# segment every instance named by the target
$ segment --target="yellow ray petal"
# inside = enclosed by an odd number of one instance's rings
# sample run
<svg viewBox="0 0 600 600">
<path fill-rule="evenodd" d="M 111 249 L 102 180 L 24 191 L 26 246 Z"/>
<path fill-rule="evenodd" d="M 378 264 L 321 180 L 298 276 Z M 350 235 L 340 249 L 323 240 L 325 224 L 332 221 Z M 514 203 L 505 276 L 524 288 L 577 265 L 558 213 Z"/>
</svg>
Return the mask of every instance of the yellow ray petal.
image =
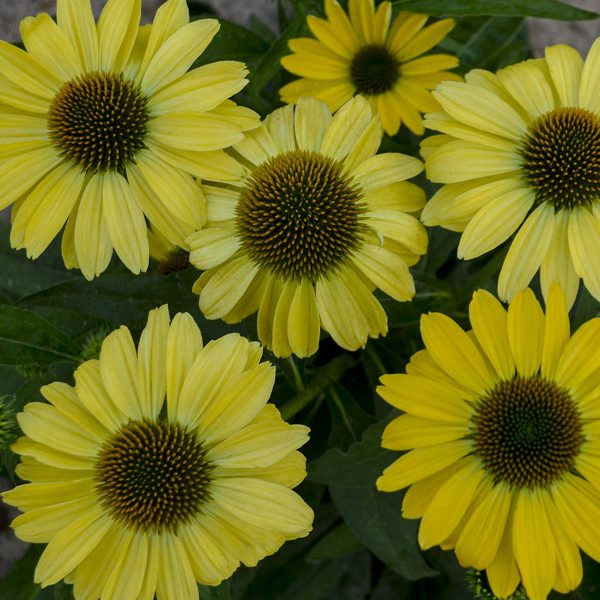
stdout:
<svg viewBox="0 0 600 600">
<path fill-rule="evenodd" d="M 461 459 L 472 451 L 472 445 L 469 440 L 442 443 L 423 448 L 418 448 L 403 455 L 383 471 L 382 475 L 376 481 L 377 489 L 381 491 L 396 491 L 445 469 Z"/>
<path fill-rule="evenodd" d="M 477 393 L 482 392 L 495 384 L 495 376 L 491 371 L 475 345 L 464 331 L 450 318 L 439 313 L 430 313 L 421 317 L 421 331 L 423 340 L 427 349 L 433 358 L 443 369 L 449 375 L 465 386 Z"/>
<path fill-rule="evenodd" d="M 79 265 L 86 279 L 90 280 L 102 273 L 109 264 L 113 249 L 108 230 L 103 214 L 102 195 L 102 178 L 92 177 L 87 184 L 83 192 L 77 213 L 74 232 L 74 243 Z"/>
<path fill-rule="evenodd" d="M 420 524 L 418 536 L 419 546 L 424 549 L 428 549 L 443 542 L 454 530 L 468 511 L 475 494 L 484 481 L 485 473 L 477 459 L 471 458 L 464 461 L 460 469 L 443 484 L 426 510 Z"/>
<path fill-rule="evenodd" d="M 45 13 L 41 13 L 34 17 L 27 17 L 21 21 L 20 28 L 23 42 L 29 54 L 47 68 L 58 81 L 69 81 L 82 73 L 83 66 L 69 39 L 49 15 Z"/>
<path fill-rule="evenodd" d="M 83 67 L 88 72 L 98 70 L 98 57 L 99 51 L 97 30 L 90 2 L 86 0 L 57 0 L 56 12 L 58 25 L 70 40 L 80 59 Z"/>
<path fill-rule="evenodd" d="M 111 399 L 102 382 L 100 370 L 100 364 L 98 360 L 88 360 L 81 364 L 76 370 L 74 374 L 77 395 L 83 406 L 103 424 L 109 430 L 118 430 L 127 420 L 127 416 L 121 412 Z"/>
<path fill-rule="evenodd" d="M 508 338 L 518 374 L 524 377 L 530 377 L 537 373 L 540 367 L 544 342 L 545 319 L 543 311 L 535 295 L 530 289 L 526 289 L 515 296 L 509 306 L 507 324 Z"/>
<path fill-rule="evenodd" d="M 209 451 L 218 463 L 222 459 L 223 465 L 227 462 L 224 457 L 236 454 L 234 447 L 237 443 L 244 444 L 244 440 L 252 440 L 254 434 L 250 431 L 246 431 L 248 435 L 236 433 L 248 425 L 259 413 L 268 401 L 275 381 L 275 369 L 267 361 L 245 372 L 234 382 L 203 411 L 198 420 L 198 430 L 201 437 L 207 444 L 221 443 Z M 244 459 L 240 454 L 237 459 Z M 279 424 L 284 423 L 279 418 Z M 267 466 L 258 464 L 254 466 Z"/>
<path fill-rule="evenodd" d="M 570 327 L 568 309 L 563 292 L 559 284 L 555 282 L 551 286 L 547 297 L 545 322 L 544 339 L 541 362 L 541 372 L 543 376 L 549 379 L 554 379 L 559 361 L 570 336 Z"/>
<path fill-rule="evenodd" d="M 549 247 L 554 232 L 554 210 L 551 205 L 544 203 L 534 210 L 521 227 L 512 242 L 500 273 L 498 283 L 498 296 L 505 301 L 509 300 L 520 290 L 526 288 L 539 267 Z"/>
<path fill-rule="evenodd" d="M 552 501 L 547 492 L 538 490 L 520 489 L 516 498 L 513 525 L 513 541 L 515 558 L 520 571 L 524 587 L 531 600 L 545 600 L 553 585 L 556 573 L 556 548 L 550 522 L 546 510 L 546 505 Z"/>
<path fill-rule="evenodd" d="M 143 414 L 152 419 L 156 419 L 160 413 L 166 392 L 166 372 L 165 365 L 167 358 L 167 341 L 170 319 L 167 305 L 164 305 L 149 312 L 147 324 L 140 337 L 138 348 L 138 371 L 140 394 L 140 399 Z"/>
<path fill-rule="evenodd" d="M 552 80 L 557 91 L 562 106 L 571 107 L 579 105 L 579 92 L 580 82 L 583 66 L 583 60 L 577 49 L 564 45 L 549 46 L 545 50 L 545 56 Z"/>
<path fill-rule="evenodd" d="M 192 317 L 187 313 L 178 313 L 173 319 L 170 326 L 167 339 L 166 364 L 166 380 L 167 388 L 166 392 L 168 416 L 170 420 L 178 420 L 179 395 L 189 370 L 203 346 L 201 332 Z"/>
<path fill-rule="evenodd" d="M 198 600 L 199 596 L 197 583 L 194 578 L 192 568 L 183 543 L 176 535 L 170 534 L 158 537 L 155 541 L 158 546 L 159 557 L 158 568 L 158 576 L 156 582 L 156 594 L 158 599 L 176 598 L 180 600 Z"/>
<path fill-rule="evenodd" d="M 600 221 L 595 215 L 590 213 L 586 208 L 578 207 L 572 211 L 569 219 L 568 236 L 569 249 L 575 270 L 578 276 L 582 278 L 586 287 L 596 299 L 600 299 L 600 265 L 596 259 L 600 250 Z"/>
<path fill-rule="evenodd" d="M 579 287 L 580 279 L 575 269 L 569 247 L 569 229 L 570 211 L 562 210 L 555 214 L 553 236 L 546 254 L 542 262 L 540 270 L 540 283 L 544 297 L 548 299 L 553 282 L 559 283 L 565 295 L 566 305 L 570 309 L 575 301 Z"/>
<path fill-rule="evenodd" d="M 510 347 L 507 329 L 507 312 L 493 295 L 484 290 L 478 290 L 473 294 L 473 298 L 469 306 L 469 318 L 478 342 L 496 371 L 499 379 L 511 379 L 515 371 L 515 362 Z"/>
<path fill-rule="evenodd" d="M 288 329 L 287 335 L 291 350 L 296 355 L 300 357 L 310 356 L 316 352 L 319 344 L 320 324 L 313 283 L 307 279 L 302 279 L 297 285 L 289 308 Z"/>
<path fill-rule="evenodd" d="M 479 570 L 488 568 L 496 556 L 506 528 L 511 506 L 512 492 L 504 483 L 494 484 L 487 478 L 482 484 L 483 495 L 477 506 L 472 507 L 472 512 L 462 531 L 459 535 L 455 550 L 457 557 L 463 567 L 473 567 Z"/>
<path fill-rule="evenodd" d="M 600 70 L 600 40 L 598 38 L 592 45 L 586 59 L 581 76 L 579 95 L 579 105 L 592 111 L 599 115 L 600 111 L 600 79 L 597 74 Z"/>
<path fill-rule="evenodd" d="M 319 151 L 321 147 L 321 143 L 326 130 L 331 122 L 332 116 L 325 103 L 313 97 L 307 97 L 299 99 L 295 109 L 294 122 L 296 142 L 299 149 L 311 151 Z"/>
<path fill-rule="evenodd" d="M 133 195 L 130 185 L 123 176 L 115 172 L 108 171 L 102 177 L 103 213 L 111 240 L 117 254 L 130 271 L 136 274 L 147 270 L 149 259 L 149 253 L 147 229 L 141 207 Z"/>
<path fill-rule="evenodd" d="M 535 196 L 530 189 L 523 187 L 498 196 L 491 202 L 482 207 L 473 217 L 467 225 L 461 238 L 457 252 L 458 257 L 467 260 L 477 257 L 499 246 L 511 236 L 522 223 L 535 201 Z"/>
<path fill-rule="evenodd" d="M 555 102 L 552 87 L 546 75 L 546 65 L 533 61 L 526 61 L 500 70 L 497 75 L 500 82 L 527 112 L 530 117 L 534 119 L 555 109 Z"/>
<path fill-rule="evenodd" d="M 114 526 L 111 520 L 102 515 L 103 510 L 99 507 L 84 516 L 75 520 L 55 536 L 45 549 L 34 572 L 34 581 L 45 586 L 56 583 L 62 579 L 81 563 L 86 557 L 98 544 L 107 532 Z"/>
<path fill-rule="evenodd" d="M 382 435 L 382 447 L 394 450 L 406 450 L 457 440 L 468 435 L 469 431 L 466 425 L 449 424 L 406 414 L 398 417 L 387 425 Z"/>
<path fill-rule="evenodd" d="M 149 37 L 142 61 L 139 68 L 138 77 L 143 77 L 149 64 L 159 50 L 172 35 L 189 23 L 189 12 L 187 4 L 184 0 L 170 0 L 160 5 L 157 10 L 153 20 Z"/>
<path fill-rule="evenodd" d="M 139 379 L 138 372 L 136 350 L 130 331 L 127 327 L 122 326 L 106 337 L 102 345 L 99 364 L 103 385 L 117 408 L 125 415 L 132 419 L 141 419 L 144 415 L 140 398 Z"/>
<path fill-rule="evenodd" d="M 99 18 L 97 26 L 99 49 L 99 57 L 98 66 L 102 71 L 120 72 L 128 60 L 136 39 L 141 15 L 141 0 L 108 0 Z"/>
</svg>

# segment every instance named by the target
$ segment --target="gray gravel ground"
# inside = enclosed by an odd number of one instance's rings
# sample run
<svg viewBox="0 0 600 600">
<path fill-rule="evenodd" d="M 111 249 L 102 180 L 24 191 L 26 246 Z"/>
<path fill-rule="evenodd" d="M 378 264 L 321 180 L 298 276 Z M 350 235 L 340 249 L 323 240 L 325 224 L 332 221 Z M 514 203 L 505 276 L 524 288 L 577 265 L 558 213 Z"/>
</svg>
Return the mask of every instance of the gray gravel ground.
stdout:
<svg viewBox="0 0 600 600">
<path fill-rule="evenodd" d="M 9 523 L 19 514 L 17 510 L 0 502 L 0 578 L 2 578 L 13 562 L 22 556 L 28 546 L 16 538 L 8 527 Z M 0 492 L 8 490 L 11 486 L 8 480 L 0 478 Z"/>
<path fill-rule="evenodd" d="M 541 19 L 528 19 L 528 29 L 535 55 L 541 57 L 545 46 L 558 43 L 566 43 L 576 47 L 585 55 L 593 40 L 600 35 L 600 20 L 584 22 L 563 22 Z M 15 41 L 19 40 L 18 23 L 21 18 L 41 12 L 53 12 L 56 0 L 0 0 L 0 39 Z M 275 24 L 276 5 L 274 0 L 206 0 L 222 17 L 242 23 L 247 23 L 251 14 L 255 14 L 265 23 Z M 15 539 L 6 524 L 15 516 L 12 510 L 0 503 L 0 578 L 6 571 L 11 562 L 17 559 L 24 552 L 26 545 Z M 144 12 L 143 18 L 145 22 L 151 21 L 153 13 L 162 0 L 143 0 Z M 565 0 L 570 4 L 600 12 L 600 0 Z M 104 0 L 91 0 L 97 10 L 104 4 Z M 5 480 L 0 479 L 0 491 L 8 488 L 9 483 Z M 9 213 L 0 214 L 0 220 L 7 220 Z"/>
</svg>

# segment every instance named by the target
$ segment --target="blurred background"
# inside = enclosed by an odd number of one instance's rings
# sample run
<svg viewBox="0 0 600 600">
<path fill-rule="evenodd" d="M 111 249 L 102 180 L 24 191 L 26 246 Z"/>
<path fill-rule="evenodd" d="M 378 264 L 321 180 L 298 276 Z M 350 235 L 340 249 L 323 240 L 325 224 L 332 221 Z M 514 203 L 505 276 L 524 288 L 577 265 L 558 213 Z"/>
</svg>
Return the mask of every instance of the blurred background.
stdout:
<svg viewBox="0 0 600 600">
<path fill-rule="evenodd" d="M 543 48 L 547 45 L 558 43 L 567 43 L 577 48 L 585 54 L 593 39 L 600 35 L 600 20 L 584 22 L 560 22 L 544 19 L 528 19 L 527 27 L 534 55 L 539 56 L 543 54 Z M 276 0 L 205 0 L 203 3 L 212 7 L 214 11 L 223 17 L 244 24 L 248 23 L 251 15 L 254 15 L 262 21 L 274 27 L 276 23 L 277 4 Z M 9 41 L 19 41 L 18 24 L 21 18 L 41 12 L 52 12 L 55 5 L 55 0 L 0 0 L 0 38 Z M 600 11 L 600 0 L 564 0 L 568 4 L 589 10 Z M 143 0 L 144 21 L 149 22 L 161 0 Z M 98 11 L 106 0 L 92 0 L 92 3 Z"/>
</svg>

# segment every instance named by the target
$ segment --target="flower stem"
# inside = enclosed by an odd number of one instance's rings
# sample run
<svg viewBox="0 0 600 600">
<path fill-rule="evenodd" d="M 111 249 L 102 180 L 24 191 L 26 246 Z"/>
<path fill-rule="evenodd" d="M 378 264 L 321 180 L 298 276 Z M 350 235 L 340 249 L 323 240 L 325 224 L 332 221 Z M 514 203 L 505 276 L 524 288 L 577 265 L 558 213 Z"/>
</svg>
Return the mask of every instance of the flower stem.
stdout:
<svg viewBox="0 0 600 600">
<path fill-rule="evenodd" d="M 353 368 L 356 364 L 356 360 L 350 354 L 342 354 L 331 361 L 319 369 L 315 376 L 303 390 L 298 393 L 281 407 L 281 413 L 284 420 L 288 420 L 297 414 L 323 393 L 330 383 L 339 381 L 349 369 Z"/>
</svg>

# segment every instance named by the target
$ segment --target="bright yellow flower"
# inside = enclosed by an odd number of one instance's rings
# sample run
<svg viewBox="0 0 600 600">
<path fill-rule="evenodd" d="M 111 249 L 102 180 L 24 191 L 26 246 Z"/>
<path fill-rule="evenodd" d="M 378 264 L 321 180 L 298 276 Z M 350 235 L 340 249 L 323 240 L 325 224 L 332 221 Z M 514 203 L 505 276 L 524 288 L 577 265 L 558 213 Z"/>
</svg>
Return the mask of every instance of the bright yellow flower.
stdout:
<svg viewBox="0 0 600 600">
<path fill-rule="evenodd" d="M 562 289 L 555 282 L 549 292 L 545 314 L 529 288 L 516 294 L 506 311 L 492 295 L 482 289 L 476 292 L 468 310 L 473 330 L 465 333 L 451 318 L 435 312 L 421 317 L 421 331 L 426 350 L 415 353 L 403 374 L 383 375 L 378 392 L 388 402 L 406 413 L 392 421 L 384 430 L 382 446 L 395 450 L 410 450 L 386 469 L 376 484 L 382 492 L 408 488 L 402 506 L 404 518 L 421 518 L 418 541 L 423 549 L 437 545 L 454 550 L 462 566 L 485 570 L 493 592 L 502 599 L 512 593 L 521 580 L 531 600 L 544 600 L 552 587 L 563 594 L 578 587 L 582 577 L 581 549 L 596 561 L 600 561 L 600 357 L 597 347 L 600 336 L 600 319 L 591 319 L 570 336 L 569 317 Z"/>
<path fill-rule="evenodd" d="M 243 139 L 243 131 L 258 125 L 258 117 L 250 110 L 236 106 L 227 99 L 246 85 L 244 64 L 228 61 L 206 65 L 185 73 L 218 32 L 218 21 L 207 19 L 190 23 L 186 0 L 168 0 L 159 8 L 152 26 L 139 26 L 141 0 L 108 0 L 96 26 L 89 0 L 57 0 L 57 24 L 46 13 L 24 19 L 20 26 L 26 51 L 0 41 L 0 102 L 13 108 L 5 111 L 0 103 L 0 137 L 3 141 L 0 162 L 0 210 L 14 203 L 11 245 L 26 249 L 29 257 L 37 258 L 66 224 L 61 247 L 66 266 L 79 267 L 89 280 L 106 269 L 114 249 L 122 261 L 135 274 L 148 268 L 147 219 L 174 244 L 183 245 L 184 238 L 204 224 L 206 216 L 202 194 L 192 176 L 226 180 L 239 177 L 239 166 L 221 150 Z"/>
<path fill-rule="evenodd" d="M 233 149 L 248 168 L 248 176 L 236 186 L 202 186 L 207 200 L 208 227 L 188 237 L 191 263 L 206 270 L 194 286 L 203 313 L 210 319 L 221 318 L 232 324 L 258 311 L 258 338 L 278 356 L 308 356 L 318 351 L 320 328 L 326 329 L 340 346 L 353 350 L 365 345 L 367 338 L 387 333 L 387 316 L 372 292 L 377 287 L 398 301 L 409 301 L 416 291 L 409 269 L 427 249 L 426 231 L 415 217 L 406 213 L 420 210 L 426 201 L 422 189 L 405 181 L 423 170 L 420 160 L 397 153 L 375 155 L 383 137 L 378 116 L 373 118 L 367 101 L 357 96 L 342 107 L 333 117 L 325 104 L 314 98 L 301 98 L 296 107 L 287 106 L 271 113 L 261 127 L 252 131 Z"/>
<path fill-rule="evenodd" d="M 565 291 L 568 306 L 573 305 L 581 279 L 594 298 L 600 299 L 600 116 L 600 39 L 594 43 L 585 63 L 575 49 L 562 45 L 546 48 L 546 58 L 526 61 L 501 70 L 496 75 L 476 69 L 466 76 L 466 83 L 442 83 L 434 93 L 444 111 L 427 115 L 425 125 L 444 134 L 427 139 L 423 144 L 428 176 L 432 181 L 445 184 L 423 210 L 423 223 L 463 232 L 457 255 L 468 260 L 496 248 L 517 231 L 501 270 L 498 287 L 500 298 L 507 300 L 526 286 L 540 269 L 542 291 L 546 297 L 552 281 L 557 280 Z"/>
<path fill-rule="evenodd" d="M 197 582 L 213 586 L 230 576 L 240 563 L 251 566 L 279 549 L 285 541 L 306 536 L 311 529 L 313 512 L 292 489 L 305 477 L 305 458 L 296 449 L 307 441 L 307 427 L 287 424 L 268 400 L 274 381 L 274 366 L 260 361 L 262 348 L 233 333 L 203 345 L 200 331 L 189 314 L 176 314 L 171 323 L 166 305 L 151 312 L 136 351 L 129 329 L 122 327 L 104 339 L 99 360 L 88 360 L 75 371 L 75 387 L 55 382 L 40 389 L 48 403 L 28 403 L 17 418 L 25 435 L 12 446 L 22 457 L 16 473 L 29 482 L 3 494 L 4 500 L 24 512 L 12 524 L 19 538 L 35 543 L 48 543 L 36 568 L 34 579 L 44 587 L 63 579 L 73 584 L 76 600 L 153 600 L 196 600 L 198 596 Z"/>
<path fill-rule="evenodd" d="M 389 135 L 395 135 L 403 122 L 412 132 L 422 136 L 424 132 L 421 113 L 440 109 L 430 91 L 440 82 L 446 80 L 461 80 L 458 76 L 445 70 L 457 67 L 459 61 L 455 56 L 440 54 L 421 56 L 442 41 L 455 24 L 452 19 L 442 19 L 426 27 L 427 15 L 400 12 L 390 28 L 392 9 L 391 3 L 385 0 L 375 9 L 373 0 L 349 0 L 349 17 L 336 0 L 325 0 L 326 20 L 309 15 L 306 22 L 316 38 L 290 39 L 289 46 L 293 53 L 282 58 L 281 63 L 290 72 L 303 78 L 286 85 L 280 91 L 283 101 L 293 103 L 303 96 L 314 96 L 326 102 L 333 112 L 357 93 L 367 98 L 374 113 L 379 113 L 385 132 Z"/>
</svg>

